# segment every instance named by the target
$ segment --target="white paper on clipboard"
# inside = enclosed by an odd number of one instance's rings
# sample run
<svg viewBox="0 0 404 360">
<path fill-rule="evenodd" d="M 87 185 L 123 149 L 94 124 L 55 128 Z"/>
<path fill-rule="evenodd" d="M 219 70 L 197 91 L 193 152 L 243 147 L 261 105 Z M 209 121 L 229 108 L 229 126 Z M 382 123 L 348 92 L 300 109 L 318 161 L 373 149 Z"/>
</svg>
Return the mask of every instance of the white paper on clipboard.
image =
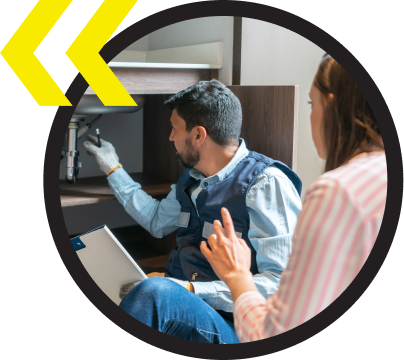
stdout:
<svg viewBox="0 0 404 360">
<path fill-rule="evenodd" d="M 73 242 L 79 239 L 86 246 L 76 251 L 76 252 L 83 265 L 93 280 L 108 297 L 118 305 L 121 301 L 119 294 L 121 286 L 130 282 L 147 279 L 146 275 L 127 252 L 111 232 L 106 225 L 95 230 L 79 236 L 71 240 Z"/>
</svg>

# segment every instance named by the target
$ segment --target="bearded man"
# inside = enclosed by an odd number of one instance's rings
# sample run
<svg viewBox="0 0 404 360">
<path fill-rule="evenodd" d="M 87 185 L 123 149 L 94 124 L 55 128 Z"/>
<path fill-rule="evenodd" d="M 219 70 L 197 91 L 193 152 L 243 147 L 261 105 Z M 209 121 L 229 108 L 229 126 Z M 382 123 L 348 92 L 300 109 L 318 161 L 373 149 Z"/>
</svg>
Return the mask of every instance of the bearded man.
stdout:
<svg viewBox="0 0 404 360">
<path fill-rule="evenodd" d="M 126 312 L 145 324 L 167 334 L 188 340 L 210 343 L 238 343 L 232 319 L 233 302 L 230 291 L 226 285 L 218 279 L 199 247 L 201 242 L 214 233 L 213 226 L 214 220 L 221 220 L 221 208 L 225 207 L 230 211 L 238 237 L 243 238 L 251 249 L 251 269 L 257 289 L 268 299 L 277 289 L 281 275 L 287 264 L 292 245 L 291 241 L 301 204 L 300 196 L 301 182 L 298 176 L 284 164 L 247 149 L 244 140 L 240 138 L 242 119 L 241 105 L 237 97 L 224 85 L 217 80 L 203 81 L 172 96 L 164 104 L 172 110 L 171 123 L 172 129 L 169 139 L 173 144 L 180 162 L 185 168 L 176 185 L 172 185 L 172 190 L 164 200 L 157 201 L 143 191 L 140 184 L 133 181 L 123 168 L 112 144 L 102 140 L 100 148 L 95 145 L 96 139 L 90 136 L 84 145 L 89 152 L 93 153 L 102 170 L 107 174 L 110 187 L 128 214 L 155 237 L 162 237 L 178 229 L 176 238 L 177 246 L 172 252 L 167 262 L 165 277 L 153 277 L 133 285 L 119 306 Z"/>
</svg>

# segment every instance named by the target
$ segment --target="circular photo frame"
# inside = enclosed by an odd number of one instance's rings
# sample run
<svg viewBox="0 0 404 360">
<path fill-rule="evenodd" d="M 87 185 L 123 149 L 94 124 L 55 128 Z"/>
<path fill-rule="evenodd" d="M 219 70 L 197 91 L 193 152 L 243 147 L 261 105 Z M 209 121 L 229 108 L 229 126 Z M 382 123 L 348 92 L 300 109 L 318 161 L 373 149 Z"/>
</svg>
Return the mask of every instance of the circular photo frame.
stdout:
<svg viewBox="0 0 404 360">
<path fill-rule="evenodd" d="M 365 264 L 355 279 L 341 295 L 328 307 L 310 320 L 295 328 L 279 335 L 256 342 L 221 346 L 192 342 L 176 338 L 159 332 L 141 323 L 116 306 L 98 287 L 84 268 L 71 244 L 65 225 L 60 202 L 59 179 L 60 151 L 68 124 L 88 85 L 80 73 L 74 80 L 66 94 L 73 107 L 59 107 L 50 132 L 46 152 L 44 170 L 44 197 L 49 224 L 57 248 L 66 267 L 81 290 L 98 309 L 113 322 L 132 335 L 152 345 L 171 352 L 191 357 L 224 359 L 233 358 L 250 358 L 280 351 L 304 341 L 326 328 L 341 316 L 357 301 L 373 280 L 383 263 L 391 246 L 397 227 L 401 209 L 403 186 L 403 171 L 400 144 L 391 114 L 377 86 L 363 67 L 347 49 L 331 36 L 311 23 L 285 11 L 268 6 L 246 2 L 221 1 L 209 2 L 204 1 L 171 8 L 148 17 L 129 27 L 107 43 L 100 53 L 107 63 L 123 50 L 136 41 L 152 32 L 169 25 L 191 19 L 215 16 L 231 16 L 255 19 L 268 22 L 288 29 L 306 38 L 323 49 L 338 61 L 354 79 L 365 95 L 378 121 L 385 147 L 388 176 L 388 186 L 385 213 L 377 240 Z"/>
</svg>

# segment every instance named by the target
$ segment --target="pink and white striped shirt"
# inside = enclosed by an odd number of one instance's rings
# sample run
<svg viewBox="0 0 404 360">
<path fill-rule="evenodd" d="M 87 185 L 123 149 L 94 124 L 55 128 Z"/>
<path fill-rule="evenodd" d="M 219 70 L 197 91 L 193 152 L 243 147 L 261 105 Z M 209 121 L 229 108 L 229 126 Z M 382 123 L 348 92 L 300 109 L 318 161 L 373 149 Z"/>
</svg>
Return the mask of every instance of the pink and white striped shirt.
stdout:
<svg viewBox="0 0 404 360">
<path fill-rule="evenodd" d="M 241 342 L 253 341 L 274 336 L 300 325 L 320 312 L 335 300 L 353 280 L 364 264 L 376 240 L 384 213 L 387 188 L 387 172 L 385 154 L 380 152 L 360 154 L 343 166 L 322 175 L 306 192 L 301 213 L 299 215 L 293 239 L 293 247 L 287 268 L 282 275 L 278 291 L 267 300 L 259 292 L 246 292 L 237 299 L 234 310 L 235 329 Z"/>
</svg>

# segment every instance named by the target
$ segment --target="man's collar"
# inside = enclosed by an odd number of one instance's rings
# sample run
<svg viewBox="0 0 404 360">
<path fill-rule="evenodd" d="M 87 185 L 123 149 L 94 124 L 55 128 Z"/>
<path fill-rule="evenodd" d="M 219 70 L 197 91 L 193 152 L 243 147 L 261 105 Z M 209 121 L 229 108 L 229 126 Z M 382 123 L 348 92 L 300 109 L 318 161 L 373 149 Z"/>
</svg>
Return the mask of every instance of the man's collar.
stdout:
<svg viewBox="0 0 404 360">
<path fill-rule="evenodd" d="M 205 179 L 209 186 L 210 185 L 217 182 L 221 181 L 227 177 L 234 169 L 244 157 L 248 155 L 249 151 L 246 147 L 244 140 L 240 137 L 239 147 L 235 154 L 229 163 L 222 169 L 217 173 L 208 178 L 205 177 L 199 170 L 195 169 L 191 169 L 189 175 L 198 180 Z"/>
</svg>

